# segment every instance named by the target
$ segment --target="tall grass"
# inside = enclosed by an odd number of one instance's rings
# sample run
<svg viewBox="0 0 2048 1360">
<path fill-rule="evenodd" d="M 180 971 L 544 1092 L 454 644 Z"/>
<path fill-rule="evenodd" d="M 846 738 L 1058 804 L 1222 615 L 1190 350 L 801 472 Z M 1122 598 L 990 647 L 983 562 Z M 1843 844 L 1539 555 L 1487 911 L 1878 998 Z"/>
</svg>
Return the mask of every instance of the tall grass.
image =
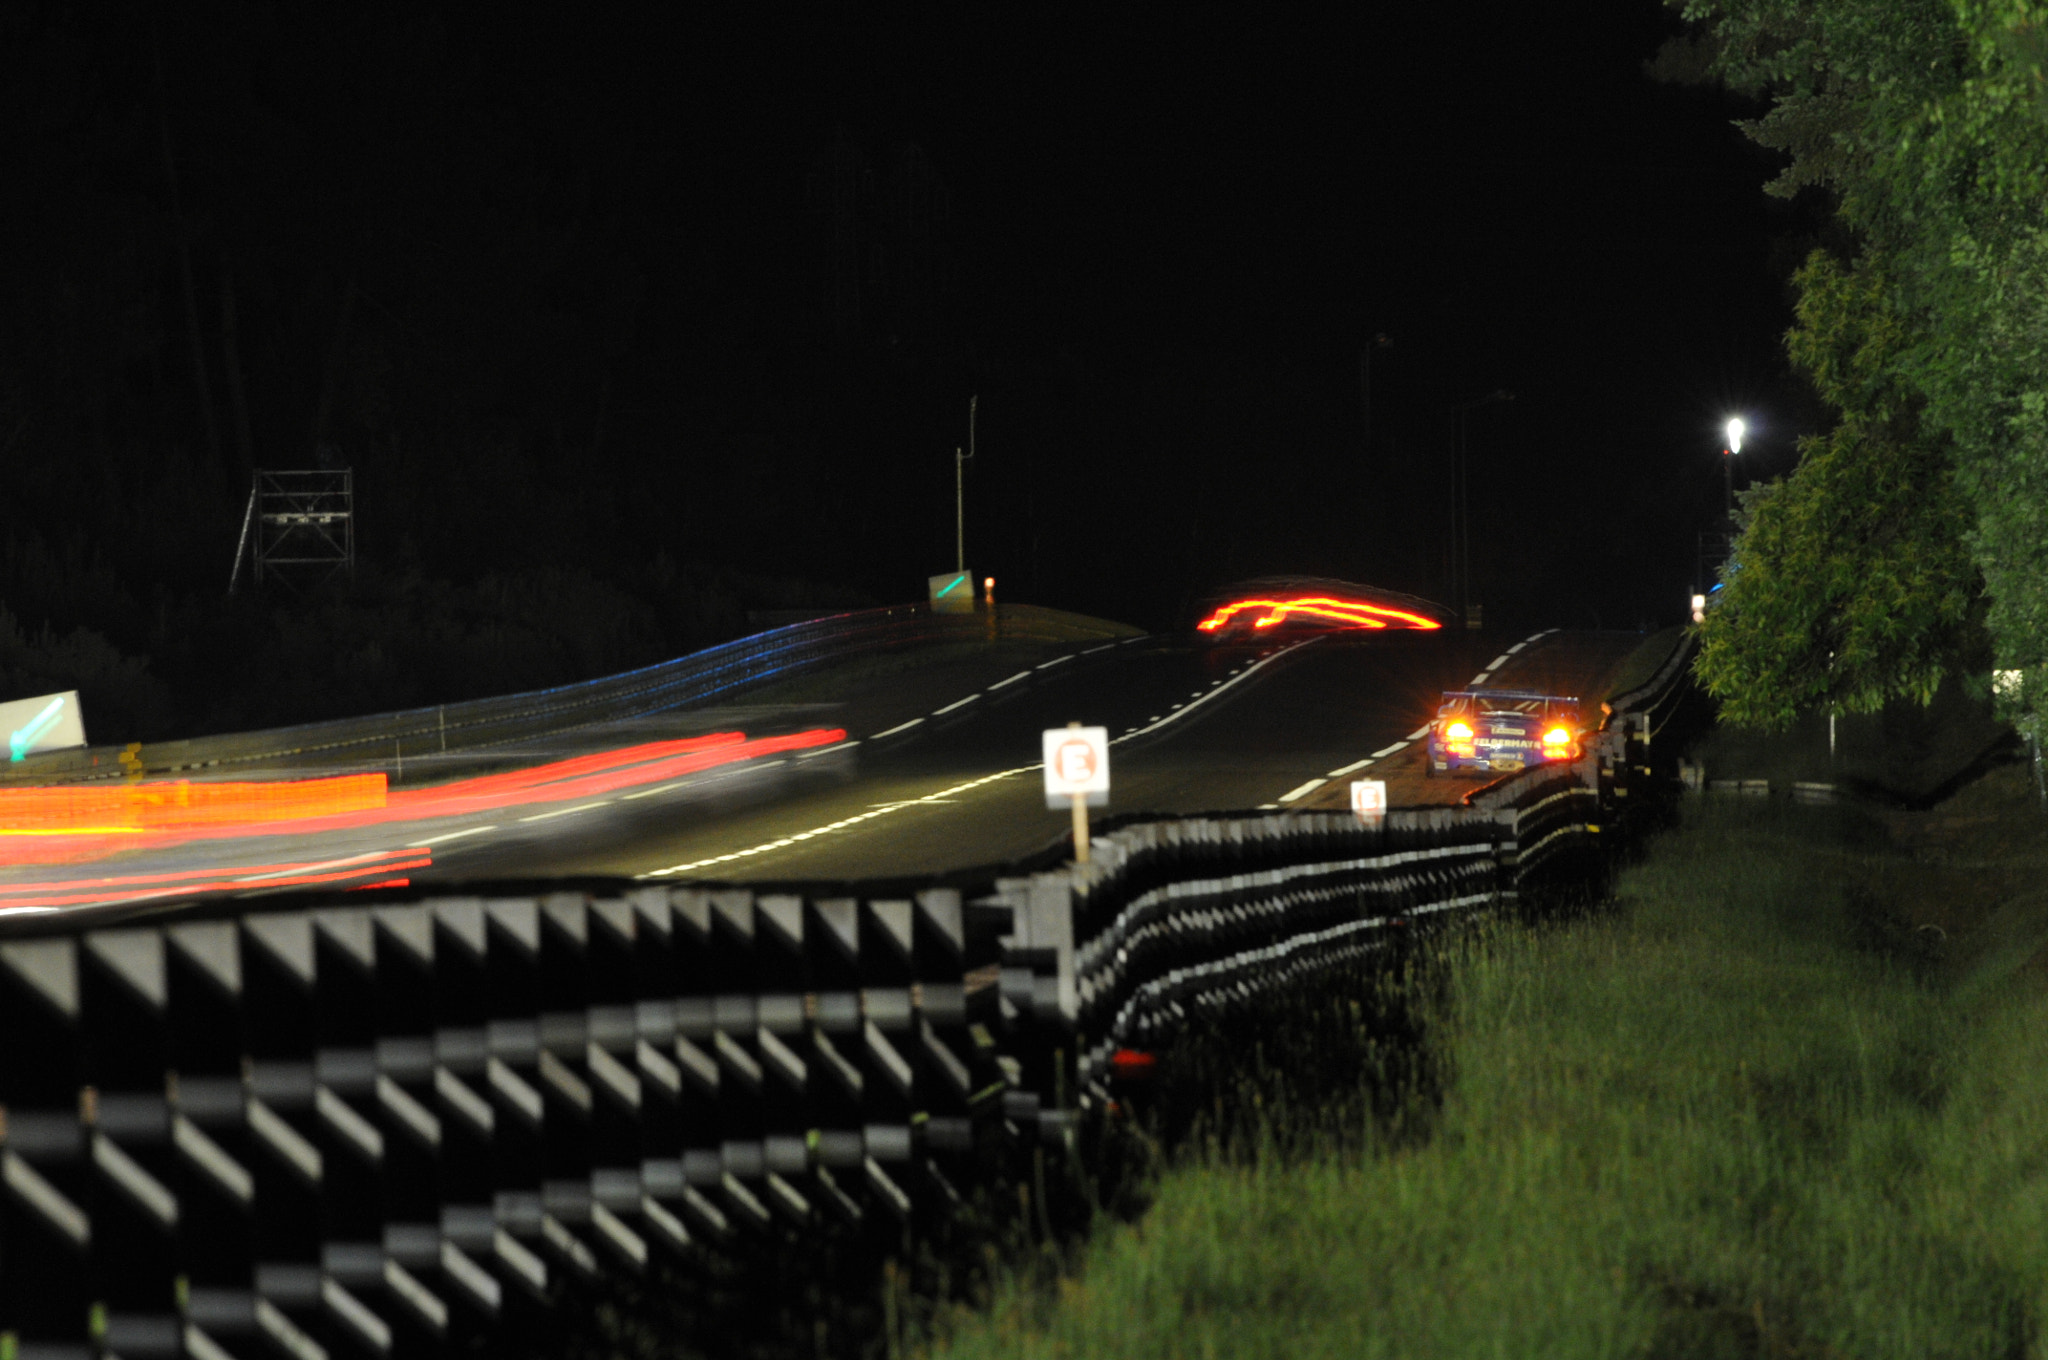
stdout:
<svg viewBox="0 0 2048 1360">
<path fill-rule="evenodd" d="M 2014 983 L 1959 988 L 1912 949 L 1913 876 L 1864 822 L 1826 810 L 1709 803 L 1623 874 L 1613 909 L 1551 928 L 1496 927 L 1440 947 L 1442 1011 L 1428 1027 L 1443 1104 L 1427 1140 L 1353 1137 L 1308 1156 L 1189 1155 L 1162 1175 L 1150 1213 L 1134 1225 L 1106 1225 L 1055 1297 L 1020 1283 L 985 1313 L 959 1319 L 939 1350 L 950 1356 L 2004 1357 L 2040 1354 L 2048 1295 L 2048 1004 Z"/>
</svg>

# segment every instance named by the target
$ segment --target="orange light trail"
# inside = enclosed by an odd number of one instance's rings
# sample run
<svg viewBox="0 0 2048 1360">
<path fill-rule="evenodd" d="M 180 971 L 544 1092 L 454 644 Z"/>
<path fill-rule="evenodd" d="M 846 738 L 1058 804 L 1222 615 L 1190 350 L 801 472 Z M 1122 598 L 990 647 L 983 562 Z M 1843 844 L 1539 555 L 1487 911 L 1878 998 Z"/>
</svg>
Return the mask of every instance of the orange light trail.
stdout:
<svg viewBox="0 0 2048 1360">
<path fill-rule="evenodd" d="M 1255 629 L 1270 628 L 1296 615 L 1324 619 L 1351 627 L 1382 629 L 1397 625 L 1405 629 L 1436 630 L 1442 626 L 1438 621 L 1412 612 L 1365 602 L 1326 596 L 1307 596 L 1288 599 L 1255 598 L 1236 601 L 1223 606 L 1196 626 L 1201 631 L 1214 631 L 1221 628 L 1236 615 L 1247 610 L 1262 609 L 1267 613 L 1252 622 Z"/>
<path fill-rule="evenodd" d="M 89 785 L 0 789 L 0 835 L 113 835 L 286 821 L 378 809 L 386 807 L 386 776 L 380 773 L 318 779 L 211 783 L 180 780 L 128 785 Z"/>
<path fill-rule="evenodd" d="M 324 779 L 210 784 L 189 782 L 0 790 L 0 863 L 80 863 L 126 851 L 163 848 L 196 840 L 283 834 L 310 834 L 494 812 L 529 805 L 600 797 L 624 788 L 663 781 L 745 760 L 840 743 L 847 733 L 835 727 L 751 740 L 738 731 L 642 744 L 419 789 L 389 790 L 382 773 Z"/>
</svg>

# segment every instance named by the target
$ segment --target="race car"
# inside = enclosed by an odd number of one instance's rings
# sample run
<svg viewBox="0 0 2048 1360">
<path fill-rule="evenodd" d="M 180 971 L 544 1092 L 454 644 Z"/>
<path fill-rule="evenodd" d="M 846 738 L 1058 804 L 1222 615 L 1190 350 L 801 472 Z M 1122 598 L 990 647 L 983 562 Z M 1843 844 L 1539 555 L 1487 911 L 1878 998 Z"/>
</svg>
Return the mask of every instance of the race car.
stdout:
<svg viewBox="0 0 2048 1360">
<path fill-rule="evenodd" d="M 1574 760 L 1582 753 L 1584 731 L 1578 698 L 1520 690 L 1484 689 L 1446 692 L 1429 733 L 1425 775 L 1466 771 L 1497 773 L 1519 771 L 1536 764 Z"/>
</svg>

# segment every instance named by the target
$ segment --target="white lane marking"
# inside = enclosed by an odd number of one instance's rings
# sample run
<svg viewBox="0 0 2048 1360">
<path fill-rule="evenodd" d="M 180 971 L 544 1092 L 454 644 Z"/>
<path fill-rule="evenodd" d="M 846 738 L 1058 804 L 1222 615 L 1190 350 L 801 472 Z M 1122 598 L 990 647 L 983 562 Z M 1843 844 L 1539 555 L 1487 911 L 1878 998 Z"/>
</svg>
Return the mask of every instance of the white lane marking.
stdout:
<svg viewBox="0 0 2048 1360">
<path fill-rule="evenodd" d="M 622 795 L 622 801 L 629 801 L 651 797 L 701 782 L 697 777 L 672 782 L 649 789 Z"/>
<path fill-rule="evenodd" d="M 933 712 L 930 716 L 935 717 L 952 712 L 978 700 L 982 695 L 978 693 L 973 693 L 953 703 Z"/>
<path fill-rule="evenodd" d="M 1497 670 L 1507 662 L 1507 655 L 1504 653 L 1488 663 L 1487 670 Z"/>
<path fill-rule="evenodd" d="M 875 740 L 887 737 L 910 729 L 924 722 L 924 717 L 917 717 L 888 730 L 872 735 L 868 740 Z"/>
<path fill-rule="evenodd" d="M 1090 655 L 1110 648 L 1119 645 L 1117 642 L 1109 642 L 1083 651 L 1078 655 Z"/>
<path fill-rule="evenodd" d="M 1319 788 L 1329 780 L 1325 778 L 1316 778 L 1305 782 L 1287 793 L 1281 795 L 1278 801 L 1283 804 L 1296 801 Z"/>
<path fill-rule="evenodd" d="M 1404 749 L 1409 743 L 1408 739 L 1390 745 L 1372 754 L 1372 759 L 1380 759 Z"/>
<path fill-rule="evenodd" d="M 604 799 L 593 802 L 524 817 L 518 819 L 522 824 L 536 822 L 608 805 L 614 800 Z"/>
<path fill-rule="evenodd" d="M 1256 810 L 1278 810 L 1279 804 L 1275 803 L 1259 804 Z"/>
<path fill-rule="evenodd" d="M 298 874 L 306 874 L 365 862 L 390 856 L 394 852 L 379 850 L 344 858 L 254 875 L 236 877 L 232 881 L 238 883 L 251 883 Z"/>
<path fill-rule="evenodd" d="M 1490 678 L 1491 671 L 1483 671 L 1477 675 L 1468 683 L 1468 687 L 1474 687 L 1482 685 Z"/>
<path fill-rule="evenodd" d="M 1074 659 L 1074 654 L 1065 654 L 1035 666 L 1033 670 L 1044 670 Z"/>
<path fill-rule="evenodd" d="M 1146 734 L 1168 725 L 1228 691 L 1236 685 L 1248 679 L 1260 669 L 1292 651 L 1322 640 L 1322 634 L 1279 649 L 1246 668 L 1242 673 L 1184 706 L 1172 710 L 1163 718 L 1152 718 L 1147 726 L 1128 732 L 1112 740 L 1113 745 L 1137 736 Z"/>
<path fill-rule="evenodd" d="M 454 840 L 495 830 L 496 824 L 491 824 L 453 832 L 409 843 L 408 848 L 424 848 Z"/>
<path fill-rule="evenodd" d="M 1528 640 L 1517 643 L 1506 649 L 1505 655 L 1511 655 L 1520 651 L 1528 645 Z"/>
<path fill-rule="evenodd" d="M 797 758 L 802 759 L 807 759 L 838 751 L 845 750 L 860 744 L 860 739 L 853 739 L 826 747 L 813 749 L 800 754 Z"/>
<path fill-rule="evenodd" d="M 1026 678 L 1031 674 L 1031 670 L 1027 669 L 1011 676 L 988 687 L 990 693 Z"/>
<path fill-rule="evenodd" d="M 754 846 L 652 871 L 636 876 L 643 879 L 669 876 L 714 865 L 723 864 L 787 848 L 830 831 L 842 830 L 910 807 L 951 802 L 953 796 L 1011 776 L 1041 770 L 1041 765 L 1034 764 L 991 773 L 917 798 L 872 806 L 868 811 Z"/>
<path fill-rule="evenodd" d="M 1411 742 L 1419 740 L 1428 734 L 1430 730 L 1429 724 L 1417 729 L 1405 739 Z"/>
<path fill-rule="evenodd" d="M 1328 773 L 1327 778 L 1334 779 L 1359 771 L 1374 763 L 1374 757 L 1368 757 L 1353 762 Z"/>
</svg>

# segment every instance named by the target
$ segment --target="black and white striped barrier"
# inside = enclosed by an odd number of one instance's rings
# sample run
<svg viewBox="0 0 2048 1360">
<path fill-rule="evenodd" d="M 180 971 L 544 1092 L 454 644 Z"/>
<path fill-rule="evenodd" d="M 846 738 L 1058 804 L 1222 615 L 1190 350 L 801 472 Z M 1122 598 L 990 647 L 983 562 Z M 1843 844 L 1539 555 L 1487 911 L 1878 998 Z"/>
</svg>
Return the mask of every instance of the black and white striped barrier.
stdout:
<svg viewBox="0 0 2048 1360">
<path fill-rule="evenodd" d="M 473 1355 L 539 1326 L 566 1290 L 644 1271 L 664 1252 L 686 1270 L 856 1242 L 878 1261 L 912 1234 L 938 1232 L 967 1196 L 1027 1169 L 1099 1099 L 1118 1049 L 1164 1045 L 1192 1014 L 1234 1004 L 1383 948 L 1404 927 L 1510 901 L 1572 851 L 1596 851 L 1654 787 L 1652 745 L 1683 705 L 1676 666 L 1617 714 L 1584 759 L 1502 780 L 1457 809 L 1396 810 L 1371 827 L 1334 812 L 1203 817 L 1127 825 L 1098 837 L 1092 862 L 993 880 L 982 890 L 757 892 L 695 885 L 620 883 L 570 891 L 344 900 L 314 896 L 69 918 L 55 913 L 0 921 L 0 1354 L 19 1360 L 125 1357 Z"/>
<path fill-rule="evenodd" d="M 746 1253 L 749 1234 L 908 1219 L 976 1174 L 977 1154 L 1035 1123 L 1036 1101 L 1016 1099 L 1018 1067 L 999 1061 L 1000 968 L 968 969 L 969 921 L 957 893 L 939 888 L 900 900 L 658 888 L 607 895 L 444 898 L 400 905 L 302 908 L 0 940 L 0 1021 L 9 1037 L 0 1066 L 0 1329 L 17 1355 L 233 1355 L 274 1346 L 293 1356 L 434 1353 L 504 1333 L 547 1299 L 555 1277 L 642 1271 L 653 1251 Z"/>
</svg>

